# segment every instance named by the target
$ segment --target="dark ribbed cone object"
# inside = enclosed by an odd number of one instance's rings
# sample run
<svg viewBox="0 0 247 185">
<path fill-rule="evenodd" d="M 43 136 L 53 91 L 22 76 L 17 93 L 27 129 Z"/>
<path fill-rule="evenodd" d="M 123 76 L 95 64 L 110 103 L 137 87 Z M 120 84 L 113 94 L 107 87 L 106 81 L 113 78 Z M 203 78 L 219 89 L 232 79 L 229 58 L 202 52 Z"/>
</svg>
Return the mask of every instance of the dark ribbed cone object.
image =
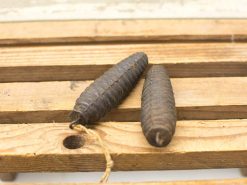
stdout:
<svg viewBox="0 0 247 185">
<path fill-rule="evenodd" d="M 174 134 L 176 125 L 176 112 L 175 101 L 171 83 L 167 72 L 163 66 L 159 65 L 153 65 L 147 73 L 142 93 L 141 110 L 141 124 L 143 132 L 147 140 L 151 145 L 159 147 L 165 146 L 169 144 Z"/>
<path fill-rule="evenodd" d="M 70 116 L 72 122 L 71 127 L 77 124 L 87 125 L 98 121 L 108 112 L 113 108 L 118 106 L 121 102 L 130 92 L 133 89 L 141 75 L 145 69 L 148 63 L 148 59 L 146 54 L 142 52 L 138 52 L 121 61 L 115 65 L 98 78 L 88 87 L 85 90 L 76 101 L 74 108 Z"/>
</svg>

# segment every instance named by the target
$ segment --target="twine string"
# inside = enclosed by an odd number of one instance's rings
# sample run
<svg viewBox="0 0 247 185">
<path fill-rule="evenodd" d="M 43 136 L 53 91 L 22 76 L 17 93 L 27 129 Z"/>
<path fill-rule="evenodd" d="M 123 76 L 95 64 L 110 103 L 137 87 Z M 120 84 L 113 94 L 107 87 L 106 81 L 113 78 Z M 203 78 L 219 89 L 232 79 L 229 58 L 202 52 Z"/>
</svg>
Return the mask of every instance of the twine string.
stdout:
<svg viewBox="0 0 247 185">
<path fill-rule="evenodd" d="M 107 182 L 111 172 L 111 170 L 114 164 L 110 154 L 109 150 L 105 145 L 99 134 L 95 131 L 91 129 L 85 127 L 85 126 L 78 124 L 76 125 L 71 125 L 72 129 L 78 132 L 83 133 L 83 132 L 93 137 L 94 138 L 96 138 L 100 145 L 104 154 L 106 162 L 106 167 L 105 171 L 100 180 L 100 183 L 105 183 Z"/>
</svg>

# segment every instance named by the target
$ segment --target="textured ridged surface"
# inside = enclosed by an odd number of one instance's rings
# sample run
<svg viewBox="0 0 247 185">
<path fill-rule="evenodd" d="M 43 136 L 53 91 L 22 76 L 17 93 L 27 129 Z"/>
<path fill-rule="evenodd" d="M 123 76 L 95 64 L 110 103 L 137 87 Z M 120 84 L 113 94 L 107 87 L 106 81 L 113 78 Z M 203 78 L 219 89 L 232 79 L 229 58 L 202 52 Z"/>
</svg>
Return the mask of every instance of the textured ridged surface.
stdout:
<svg viewBox="0 0 247 185">
<path fill-rule="evenodd" d="M 175 131 L 176 123 L 176 112 L 174 96 L 171 83 L 167 72 L 163 66 L 159 65 L 154 65 L 148 72 L 146 78 L 143 89 L 142 96 L 141 124 L 145 136 L 150 144 L 158 147 L 168 145 Z"/>
<path fill-rule="evenodd" d="M 88 124 L 98 121 L 102 117 L 109 111 L 116 106 L 127 96 L 138 80 L 148 63 L 148 59 L 145 53 L 140 52 L 134 54 L 123 60 L 113 67 L 106 72 L 87 88 L 80 96 L 77 100 L 73 110 L 70 116 L 73 123 Z"/>
</svg>

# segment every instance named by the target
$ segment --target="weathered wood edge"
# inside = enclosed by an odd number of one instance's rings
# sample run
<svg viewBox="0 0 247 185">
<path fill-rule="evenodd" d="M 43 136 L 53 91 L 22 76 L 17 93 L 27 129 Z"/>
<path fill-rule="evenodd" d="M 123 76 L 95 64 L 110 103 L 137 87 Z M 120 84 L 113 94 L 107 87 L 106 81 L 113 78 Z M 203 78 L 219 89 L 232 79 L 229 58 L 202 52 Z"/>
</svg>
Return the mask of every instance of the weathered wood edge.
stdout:
<svg viewBox="0 0 247 185">
<path fill-rule="evenodd" d="M 0 45 L 32 44 L 51 43 L 80 43 L 85 42 L 89 43 L 94 42 L 133 41 L 164 41 L 168 42 L 197 41 L 225 41 L 229 42 L 236 41 L 247 41 L 247 19 L 241 19 L 175 19 L 171 20 L 163 19 L 154 19 L 152 20 L 105 20 L 97 21 L 93 20 L 73 21 L 51 21 L 29 22 L 0 23 Z"/>
</svg>

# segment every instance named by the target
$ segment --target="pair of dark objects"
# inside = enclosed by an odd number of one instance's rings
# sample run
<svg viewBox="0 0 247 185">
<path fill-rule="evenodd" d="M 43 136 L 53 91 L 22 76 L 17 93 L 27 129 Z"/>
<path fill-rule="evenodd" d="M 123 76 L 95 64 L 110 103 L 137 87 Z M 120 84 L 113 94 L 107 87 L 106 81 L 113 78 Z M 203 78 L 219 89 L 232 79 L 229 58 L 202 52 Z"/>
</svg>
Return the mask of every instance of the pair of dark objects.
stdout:
<svg viewBox="0 0 247 185">
<path fill-rule="evenodd" d="M 118 106 L 125 97 L 127 97 L 130 92 L 135 86 L 148 64 L 148 58 L 146 54 L 142 52 L 138 52 L 123 60 L 111 68 L 98 78 L 88 87 L 85 90 L 76 101 L 76 103 L 70 117 L 72 121 L 71 128 L 78 124 L 87 125 L 98 121 L 108 112 L 113 108 Z M 163 66 L 159 65 L 153 65 L 149 70 L 146 77 L 142 93 L 141 106 L 141 124 L 143 132 L 146 138 L 151 145 L 159 147 L 169 144 L 175 131 L 176 123 L 176 112 L 174 96 L 171 83 L 167 72 Z"/>
</svg>

